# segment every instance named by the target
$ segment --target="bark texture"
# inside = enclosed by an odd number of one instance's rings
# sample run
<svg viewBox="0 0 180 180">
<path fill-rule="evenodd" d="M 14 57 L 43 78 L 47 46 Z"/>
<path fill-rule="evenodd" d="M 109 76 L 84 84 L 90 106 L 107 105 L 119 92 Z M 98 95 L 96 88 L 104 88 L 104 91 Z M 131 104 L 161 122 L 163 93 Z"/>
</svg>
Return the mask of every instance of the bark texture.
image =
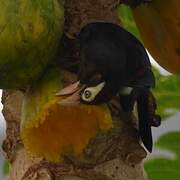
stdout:
<svg viewBox="0 0 180 180">
<path fill-rule="evenodd" d="M 145 180 L 146 176 L 144 172 L 142 160 L 146 157 L 146 151 L 140 146 L 137 130 L 137 124 L 136 120 L 132 114 L 123 113 L 118 103 L 117 99 L 113 99 L 109 104 L 110 109 L 113 117 L 114 128 L 110 131 L 103 134 L 99 134 L 89 142 L 89 144 L 80 157 L 64 157 L 64 162 L 60 164 L 48 162 L 44 159 L 31 156 L 24 148 L 20 138 L 20 118 L 23 95 L 22 91 L 4 91 L 3 94 L 2 103 L 4 104 L 3 113 L 7 123 L 7 137 L 3 145 L 3 149 L 6 153 L 6 157 L 10 162 L 12 166 L 9 178 L 11 180 L 51 180 L 55 179 L 68 180 Z M 82 26 L 90 22 L 99 21 L 112 22 L 118 24 L 120 23 L 115 8 L 120 0 L 65 0 L 65 35 L 69 38 L 63 40 L 62 43 L 65 49 L 62 56 L 59 53 L 58 60 L 60 65 L 64 56 L 69 55 L 74 62 L 78 60 L 78 53 L 76 50 L 76 37 Z M 65 82 L 69 83 L 74 80 L 75 75 L 64 71 L 65 75 L 64 77 Z"/>
</svg>

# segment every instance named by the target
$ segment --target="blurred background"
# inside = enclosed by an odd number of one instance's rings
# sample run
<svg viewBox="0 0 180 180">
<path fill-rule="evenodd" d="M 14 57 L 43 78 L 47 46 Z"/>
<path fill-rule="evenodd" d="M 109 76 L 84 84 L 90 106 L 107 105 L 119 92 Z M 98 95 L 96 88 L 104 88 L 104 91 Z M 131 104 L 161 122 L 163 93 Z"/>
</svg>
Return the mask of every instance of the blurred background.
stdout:
<svg viewBox="0 0 180 180">
<path fill-rule="evenodd" d="M 180 78 L 174 75 L 172 75 L 159 66 L 150 55 L 150 59 L 153 66 L 155 77 L 156 75 L 156 87 L 153 92 L 157 100 L 158 109 L 158 113 L 162 116 L 162 125 L 158 128 L 152 128 L 153 134 L 154 144 L 154 148 L 152 153 L 148 155 L 148 157 L 145 162 L 145 169 L 147 173 L 150 180 L 180 180 Z M 123 26 L 126 29 L 136 36 L 137 38 L 141 40 L 141 38 L 135 23 L 133 17 L 129 8 L 125 6 L 120 6 L 118 10 L 119 15 L 121 18 Z"/>
<path fill-rule="evenodd" d="M 162 118 L 162 125 L 158 128 L 153 128 L 153 136 L 155 145 L 152 154 L 149 154 L 145 162 L 145 169 L 147 173 L 150 180 L 179 180 L 180 174 L 180 121 L 180 79 L 176 76 L 172 75 L 158 65 L 153 58 L 149 54 L 156 78 L 156 87 L 153 92 L 157 100 L 158 108 L 158 112 Z M 122 24 L 126 29 L 132 33 L 137 37 L 141 39 L 137 28 L 135 24 L 131 13 L 129 9 L 124 6 L 119 6 L 118 12 L 122 20 Z M 0 180 L 6 180 L 8 176 L 9 168 L 8 162 L 4 161 L 2 149 L 0 147 Z M 5 137 L 5 133 L 6 127 L 5 122 L 1 113 L 0 114 L 0 145 Z M 0 104 L 0 110 L 2 110 L 2 104 Z M 2 92 L 0 90 L 0 98 Z"/>
</svg>

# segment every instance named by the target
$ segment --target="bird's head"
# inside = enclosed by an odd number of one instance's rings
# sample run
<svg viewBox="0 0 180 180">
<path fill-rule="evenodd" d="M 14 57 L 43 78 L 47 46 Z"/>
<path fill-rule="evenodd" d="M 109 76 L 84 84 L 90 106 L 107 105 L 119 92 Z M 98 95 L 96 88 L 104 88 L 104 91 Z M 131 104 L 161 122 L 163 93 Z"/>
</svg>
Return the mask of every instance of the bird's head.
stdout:
<svg viewBox="0 0 180 180">
<path fill-rule="evenodd" d="M 97 102 L 98 102 L 99 97 L 102 92 L 104 87 L 105 87 L 105 82 L 102 82 L 94 86 L 89 86 L 88 88 L 88 86 L 83 89 L 80 94 L 81 101 L 85 103 L 90 104 Z"/>
<path fill-rule="evenodd" d="M 91 77 L 90 76 L 88 81 L 80 80 L 66 87 L 58 92 L 57 95 L 64 96 L 68 96 L 60 103 L 64 104 L 71 105 L 79 103 L 90 104 L 97 104 L 104 103 L 111 99 L 111 98 L 113 95 L 112 91 L 109 87 L 109 83 L 104 80 L 101 75 L 102 74 L 96 74 Z"/>
<path fill-rule="evenodd" d="M 80 85 L 81 89 L 80 94 L 80 98 L 81 102 L 82 102 L 86 104 L 92 104 L 103 103 L 107 101 L 110 97 L 109 97 L 111 93 L 108 90 L 107 85 L 108 87 L 108 82 L 104 79 L 102 74 L 100 73 L 95 73 L 93 74 L 87 78 L 84 77 L 86 76 L 82 76 L 81 75 L 79 76 L 84 78 L 80 78 Z"/>
</svg>

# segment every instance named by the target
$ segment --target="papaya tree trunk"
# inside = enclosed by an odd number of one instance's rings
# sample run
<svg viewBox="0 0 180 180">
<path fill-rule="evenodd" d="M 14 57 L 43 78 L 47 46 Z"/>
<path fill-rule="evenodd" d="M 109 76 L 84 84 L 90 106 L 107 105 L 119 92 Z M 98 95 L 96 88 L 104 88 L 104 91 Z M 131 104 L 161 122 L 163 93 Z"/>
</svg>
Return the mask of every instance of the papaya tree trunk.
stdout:
<svg viewBox="0 0 180 180">
<path fill-rule="evenodd" d="M 137 130 L 137 122 L 135 117 L 130 113 L 123 113 L 116 99 L 113 99 L 108 105 L 111 111 L 113 119 L 114 128 L 106 134 L 98 134 L 95 138 L 91 140 L 86 148 L 78 158 L 66 156 L 64 159 L 63 163 L 53 163 L 39 157 L 35 157 L 29 154 L 23 146 L 20 136 L 20 119 L 22 103 L 24 95 L 23 91 L 8 91 L 3 91 L 2 104 L 3 102 L 3 114 L 7 123 L 7 136 L 3 144 L 3 149 L 6 155 L 6 159 L 10 162 L 11 166 L 9 178 L 11 180 L 50 180 L 54 179 L 71 180 L 112 180 L 110 179 L 119 180 L 146 180 L 146 175 L 143 166 L 143 160 L 146 156 L 146 151 L 140 146 Z M 61 53 L 64 54 L 69 53 L 74 59 L 78 59 L 76 48 L 76 36 L 82 27 L 89 22 L 100 21 L 110 22 L 120 24 L 115 8 L 119 2 L 119 0 L 65 0 L 65 36 L 68 38 L 63 40 L 63 43 L 66 48 L 60 50 L 62 51 L 69 50 L 69 52 L 62 52 L 58 54 L 58 61 L 61 65 Z M 73 81 L 76 75 L 64 70 L 64 80 L 67 84 Z"/>
</svg>

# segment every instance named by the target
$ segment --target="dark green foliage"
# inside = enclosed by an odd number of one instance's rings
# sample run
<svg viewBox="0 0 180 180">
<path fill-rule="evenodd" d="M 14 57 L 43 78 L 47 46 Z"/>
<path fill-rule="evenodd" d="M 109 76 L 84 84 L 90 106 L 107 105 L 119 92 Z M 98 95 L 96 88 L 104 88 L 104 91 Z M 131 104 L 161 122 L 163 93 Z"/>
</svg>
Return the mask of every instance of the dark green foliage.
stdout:
<svg viewBox="0 0 180 180">
<path fill-rule="evenodd" d="M 171 151 L 173 152 L 171 153 L 175 153 L 176 159 L 174 160 L 162 158 L 157 158 L 153 160 L 148 161 L 145 166 L 145 168 L 148 174 L 149 178 L 149 180 L 178 180 L 180 176 L 180 140 L 179 142 L 180 136 L 180 132 L 173 132 L 175 133 L 170 133 L 165 135 L 160 138 L 157 144 L 157 147 Z"/>
</svg>

